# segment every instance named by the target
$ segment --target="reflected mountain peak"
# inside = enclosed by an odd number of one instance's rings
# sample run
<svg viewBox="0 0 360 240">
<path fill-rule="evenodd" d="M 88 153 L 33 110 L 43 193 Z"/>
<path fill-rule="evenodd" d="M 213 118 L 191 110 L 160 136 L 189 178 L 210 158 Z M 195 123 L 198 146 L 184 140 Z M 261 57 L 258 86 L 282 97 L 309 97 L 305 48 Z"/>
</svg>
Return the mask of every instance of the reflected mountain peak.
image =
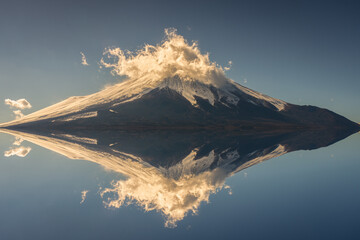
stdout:
<svg viewBox="0 0 360 240">
<path fill-rule="evenodd" d="M 31 142 L 72 159 L 87 160 L 99 164 L 105 168 L 126 175 L 126 180 L 114 180 L 110 187 L 103 189 L 100 193 L 107 207 L 117 208 L 132 203 L 139 205 L 146 211 L 156 210 L 164 215 L 166 226 L 173 227 L 189 213 L 197 213 L 202 202 L 208 202 L 210 195 L 226 187 L 225 182 L 227 178 L 242 170 L 292 151 L 301 150 L 309 150 L 327 146 L 340 140 L 352 134 L 354 132 L 335 129 L 323 131 L 271 132 L 232 131 L 216 132 L 156 131 L 93 131 L 63 132 L 59 131 L 49 132 L 21 132 L 13 130 L 1 129 L 1 131 L 15 136 L 17 140 L 21 139 Z M 86 193 L 82 193 L 82 200 L 86 198 Z"/>
</svg>

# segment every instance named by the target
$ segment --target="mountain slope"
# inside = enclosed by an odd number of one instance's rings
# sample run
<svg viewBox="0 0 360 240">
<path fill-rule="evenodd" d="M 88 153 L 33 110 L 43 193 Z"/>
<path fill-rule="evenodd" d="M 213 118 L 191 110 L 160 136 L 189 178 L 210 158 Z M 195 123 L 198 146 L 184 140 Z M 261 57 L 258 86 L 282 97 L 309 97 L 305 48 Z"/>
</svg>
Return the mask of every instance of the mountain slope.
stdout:
<svg viewBox="0 0 360 240">
<path fill-rule="evenodd" d="M 66 100 L 8 123 L 0 125 L 0 127 L 36 127 L 59 128 L 220 128 L 265 128 L 272 127 L 281 128 L 334 126 L 339 127 L 356 127 L 357 125 L 346 119 L 327 110 L 309 106 L 299 106 L 287 103 L 264 95 L 230 82 L 221 88 L 217 88 L 212 85 L 207 85 L 197 81 L 184 81 L 177 76 L 171 79 L 165 79 L 154 86 L 144 85 L 140 87 L 134 87 L 126 81 L 94 94 L 82 97 L 72 97 Z"/>
</svg>

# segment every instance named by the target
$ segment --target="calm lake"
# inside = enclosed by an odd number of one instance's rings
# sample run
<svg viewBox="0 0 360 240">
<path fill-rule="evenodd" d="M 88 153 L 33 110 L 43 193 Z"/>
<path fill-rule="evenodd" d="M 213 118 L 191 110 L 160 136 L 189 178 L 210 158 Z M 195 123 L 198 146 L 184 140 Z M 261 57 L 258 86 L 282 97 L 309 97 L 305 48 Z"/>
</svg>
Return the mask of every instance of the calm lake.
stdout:
<svg viewBox="0 0 360 240">
<path fill-rule="evenodd" d="M 9 131 L 0 134 L 0 239 L 123 239 L 315 239 L 360 239 L 360 134 L 356 133 L 347 137 L 348 133 L 267 133 L 263 134 L 217 133 L 158 132 L 128 133 L 122 132 L 24 133 Z"/>
</svg>

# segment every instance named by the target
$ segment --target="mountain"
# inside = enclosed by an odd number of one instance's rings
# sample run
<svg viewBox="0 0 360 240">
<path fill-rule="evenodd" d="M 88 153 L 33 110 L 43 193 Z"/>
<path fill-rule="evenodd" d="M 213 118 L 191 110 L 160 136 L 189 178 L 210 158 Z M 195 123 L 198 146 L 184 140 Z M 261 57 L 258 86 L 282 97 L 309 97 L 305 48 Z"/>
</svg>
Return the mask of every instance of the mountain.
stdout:
<svg viewBox="0 0 360 240">
<path fill-rule="evenodd" d="M 72 97 L 61 102 L 8 123 L 1 124 L 0 127 L 64 128 L 89 128 L 93 129 L 106 128 L 136 129 L 149 128 L 231 128 L 261 129 L 278 128 L 320 128 L 327 127 L 358 128 L 357 124 L 350 121 L 343 117 L 328 110 L 310 106 L 300 106 L 288 103 L 262 94 L 242 86 L 234 82 L 227 82 L 218 87 L 195 80 L 184 80 L 178 76 L 147 84 L 129 81 L 123 82 L 91 95 L 80 97 Z"/>
<path fill-rule="evenodd" d="M 42 131 L 31 129 L 22 132 L 8 129 L 0 129 L 0 131 L 15 136 L 19 145 L 23 140 L 31 142 L 72 159 L 91 161 L 102 166 L 106 169 L 122 174 L 126 179 L 114 179 L 112 186 L 99 192 L 108 206 L 117 208 L 130 203 L 138 204 L 147 211 L 156 210 L 162 213 L 166 219 L 166 225 L 171 227 L 184 218 L 188 212 L 196 212 L 202 202 L 209 202 L 209 196 L 226 187 L 225 182 L 227 178 L 245 169 L 265 161 L 293 151 L 317 149 L 334 143 L 353 133 L 342 129 L 328 129 L 320 131 L 302 131 L 275 133 L 261 133 L 250 131 L 203 131 L 146 131 L 142 132 L 134 131 L 91 131 L 87 130 L 75 131 Z"/>
<path fill-rule="evenodd" d="M 166 38 L 161 45 L 152 46 L 148 45 L 134 54 L 125 52 L 118 48 L 108 49 L 105 53 L 108 59 L 114 59 L 110 63 L 102 59 L 101 63 L 103 67 L 112 69 L 113 75 L 126 76 L 125 81 L 88 96 L 69 98 L 61 102 L 0 126 L 10 128 L 50 128 L 95 129 L 142 129 L 146 128 L 159 129 L 200 129 L 204 128 L 221 129 L 250 129 L 261 130 L 307 128 L 325 128 L 334 127 L 358 129 L 359 125 L 343 117 L 328 110 L 310 106 L 300 106 L 288 103 L 278 99 L 270 97 L 242 86 L 225 76 L 225 70 L 214 62 L 210 62 L 208 54 L 202 54 L 196 43 L 190 44 L 181 36 L 174 31 L 166 30 Z"/>
</svg>

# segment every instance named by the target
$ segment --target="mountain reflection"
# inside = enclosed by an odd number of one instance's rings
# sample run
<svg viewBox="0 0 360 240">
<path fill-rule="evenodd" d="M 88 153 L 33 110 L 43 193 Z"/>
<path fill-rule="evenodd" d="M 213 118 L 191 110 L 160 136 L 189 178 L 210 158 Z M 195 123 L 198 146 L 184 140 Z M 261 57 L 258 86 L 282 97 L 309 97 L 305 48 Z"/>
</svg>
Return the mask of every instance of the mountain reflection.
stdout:
<svg viewBox="0 0 360 240">
<path fill-rule="evenodd" d="M 103 198 L 106 206 L 118 208 L 133 202 L 148 211 L 155 210 L 161 212 L 165 218 L 165 225 L 169 227 L 175 227 L 177 222 L 183 219 L 189 212 L 196 213 L 202 202 L 208 202 L 210 195 L 226 187 L 225 180 L 230 176 L 246 168 L 292 151 L 301 150 L 309 150 L 327 146 L 344 138 L 353 133 L 338 129 L 319 131 L 273 132 L 253 133 L 255 132 L 223 131 L 209 133 L 205 132 L 147 131 L 140 132 L 108 131 L 48 132 L 22 132 L 11 130 L 1 129 L 0 131 L 16 136 L 16 142 L 28 141 L 63 155 L 71 159 L 79 159 L 91 161 L 99 164 L 110 170 L 118 172 L 127 176 L 127 180 L 114 180 L 111 187 L 102 190 L 100 194 Z"/>
</svg>

